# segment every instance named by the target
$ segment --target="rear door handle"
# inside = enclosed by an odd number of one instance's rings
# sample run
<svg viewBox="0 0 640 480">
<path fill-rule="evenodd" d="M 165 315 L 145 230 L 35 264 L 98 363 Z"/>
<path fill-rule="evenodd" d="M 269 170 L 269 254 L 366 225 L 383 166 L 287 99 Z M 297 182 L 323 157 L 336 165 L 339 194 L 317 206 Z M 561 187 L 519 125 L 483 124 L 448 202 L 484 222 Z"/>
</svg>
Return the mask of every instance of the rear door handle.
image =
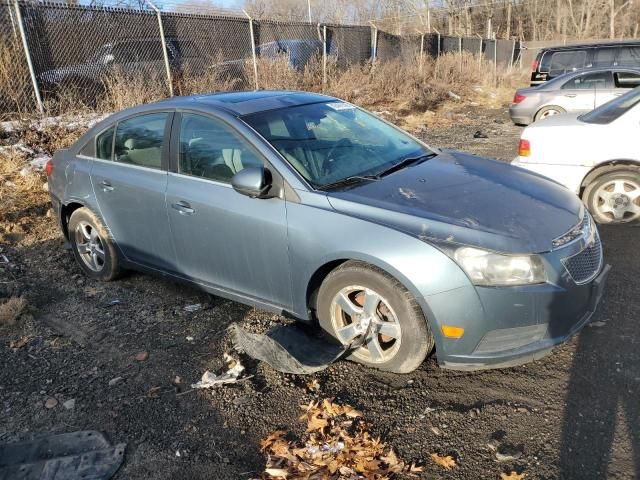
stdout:
<svg viewBox="0 0 640 480">
<path fill-rule="evenodd" d="M 113 191 L 114 189 L 114 188 L 109 181 L 105 180 L 101 182 L 100 183 L 100 184 L 104 192 Z"/>
<path fill-rule="evenodd" d="M 578 95 L 574 94 L 566 94 L 563 96 L 570 98 L 574 98 Z"/>
<path fill-rule="evenodd" d="M 193 209 L 189 203 L 185 201 L 180 201 L 180 202 L 172 204 L 172 208 L 176 210 L 182 215 L 191 215 L 191 214 L 195 213 L 195 209 Z"/>
</svg>

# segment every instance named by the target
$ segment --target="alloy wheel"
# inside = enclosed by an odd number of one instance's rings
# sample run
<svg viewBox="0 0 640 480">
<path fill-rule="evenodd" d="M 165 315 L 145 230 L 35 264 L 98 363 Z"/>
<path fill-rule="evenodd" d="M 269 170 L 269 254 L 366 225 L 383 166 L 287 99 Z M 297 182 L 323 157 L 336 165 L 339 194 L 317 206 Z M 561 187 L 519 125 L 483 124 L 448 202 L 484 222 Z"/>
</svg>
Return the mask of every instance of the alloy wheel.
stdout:
<svg viewBox="0 0 640 480">
<path fill-rule="evenodd" d="M 88 222 L 82 221 L 78 223 L 75 232 L 75 242 L 78 253 L 83 262 L 91 271 L 98 272 L 102 271 L 105 265 L 105 251 L 103 243 L 96 228 Z"/>
<path fill-rule="evenodd" d="M 613 222 L 628 222 L 640 218 L 640 184 L 634 180 L 626 179 L 614 179 L 599 186 L 595 193 L 593 203 L 593 207 L 597 210 L 601 217 L 608 218 Z"/>
<path fill-rule="evenodd" d="M 361 360 L 373 363 L 383 363 L 388 361 L 396 355 L 400 347 L 402 332 L 397 316 L 386 299 L 373 290 L 360 286 L 354 286 L 343 287 L 336 295 L 331 303 L 331 323 L 337 338 L 344 345 L 350 344 L 357 339 L 363 340 L 363 345 L 352 354 Z"/>
</svg>

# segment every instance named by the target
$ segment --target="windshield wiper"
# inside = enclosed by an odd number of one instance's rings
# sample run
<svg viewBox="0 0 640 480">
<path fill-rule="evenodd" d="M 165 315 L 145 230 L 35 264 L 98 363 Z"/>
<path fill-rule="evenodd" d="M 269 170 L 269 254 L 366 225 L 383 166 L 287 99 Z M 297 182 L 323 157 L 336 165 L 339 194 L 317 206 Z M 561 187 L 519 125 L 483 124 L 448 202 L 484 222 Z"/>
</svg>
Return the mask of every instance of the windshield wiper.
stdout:
<svg viewBox="0 0 640 480">
<path fill-rule="evenodd" d="M 328 190 L 339 187 L 362 182 L 363 181 L 375 181 L 379 179 L 379 177 L 375 175 L 353 175 L 355 176 L 350 176 L 335 182 L 319 186 L 318 189 L 321 190 Z"/>
<path fill-rule="evenodd" d="M 380 172 L 376 175 L 379 178 L 383 177 L 400 170 L 405 168 L 411 165 L 437 156 L 437 154 L 433 152 L 415 157 L 406 158 L 397 163 L 393 165 L 387 169 Z"/>
</svg>

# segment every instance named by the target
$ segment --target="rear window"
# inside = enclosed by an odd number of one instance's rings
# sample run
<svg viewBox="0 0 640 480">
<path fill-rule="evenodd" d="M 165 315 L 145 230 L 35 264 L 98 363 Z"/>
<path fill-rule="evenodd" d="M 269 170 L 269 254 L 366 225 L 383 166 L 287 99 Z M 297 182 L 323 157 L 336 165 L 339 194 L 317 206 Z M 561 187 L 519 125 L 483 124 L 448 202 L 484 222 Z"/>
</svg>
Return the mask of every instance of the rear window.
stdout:
<svg viewBox="0 0 640 480">
<path fill-rule="evenodd" d="M 553 76 L 561 75 L 567 72 L 579 69 L 584 68 L 587 56 L 587 52 L 583 50 L 579 51 L 569 51 L 555 52 L 552 57 L 549 69 L 549 73 Z"/>
<path fill-rule="evenodd" d="M 636 88 L 621 96 L 595 109 L 588 113 L 581 116 L 579 119 L 586 123 L 601 124 L 608 124 L 616 120 L 640 103 L 640 88 Z"/>
</svg>

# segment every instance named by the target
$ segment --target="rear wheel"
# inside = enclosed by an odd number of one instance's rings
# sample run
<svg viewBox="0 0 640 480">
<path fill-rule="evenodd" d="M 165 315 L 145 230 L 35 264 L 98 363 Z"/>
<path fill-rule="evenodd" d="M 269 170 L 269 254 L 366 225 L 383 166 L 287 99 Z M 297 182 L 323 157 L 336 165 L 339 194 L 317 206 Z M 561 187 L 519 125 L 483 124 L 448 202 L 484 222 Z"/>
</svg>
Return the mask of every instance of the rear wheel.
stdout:
<svg viewBox="0 0 640 480">
<path fill-rule="evenodd" d="M 334 341 L 346 346 L 358 340 L 365 342 L 351 354 L 351 360 L 383 370 L 399 373 L 407 373 L 418 367 L 433 348 L 434 340 L 421 309 L 409 291 L 395 279 L 382 270 L 360 262 L 347 262 L 329 274 L 321 286 L 317 298 L 317 312 L 320 325 Z"/>
<path fill-rule="evenodd" d="M 566 113 L 566 110 L 561 107 L 552 105 L 544 107 L 537 112 L 535 117 L 535 121 L 541 120 L 548 117 Z"/>
<path fill-rule="evenodd" d="M 603 224 L 629 223 L 640 220 L 640 172 L 631 170 L 618 170 L 597 177 L 587 186 L 583 194 L 583 200 L 597 222 Z"/>
<path fill-rule="evenodd" d="M 96 280 L 109 281 L 118 277 L 120 273 L 119 261 L 115 245 L 110 239 L 106 228 L 97 216 L 87 208 L 83 207 L 74 211 L 69 220 L 68 226 L 69 238 L 76 261 L 87 276 Z"/>
</svg>

